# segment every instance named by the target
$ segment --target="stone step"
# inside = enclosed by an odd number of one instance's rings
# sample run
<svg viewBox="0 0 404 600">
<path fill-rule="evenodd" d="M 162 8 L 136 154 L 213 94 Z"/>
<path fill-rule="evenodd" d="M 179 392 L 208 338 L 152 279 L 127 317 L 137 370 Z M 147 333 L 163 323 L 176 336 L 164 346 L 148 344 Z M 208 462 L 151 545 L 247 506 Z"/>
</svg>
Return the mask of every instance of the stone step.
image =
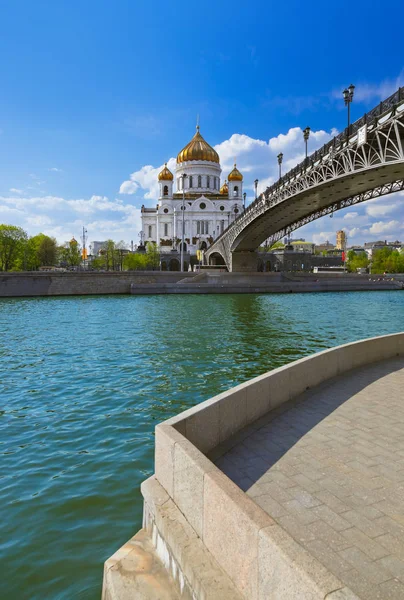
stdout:
<svg viewBox="0 0 404 600">
<path fill-rule="evenodd" d="M 188 597 L 178 593 L 174 582 L 163 564 L 157 556 L 149 535 L 143 528 L 113 555 L 105 562 L 103 583 L 102 600 L 184 600 Z"/>
</svg>

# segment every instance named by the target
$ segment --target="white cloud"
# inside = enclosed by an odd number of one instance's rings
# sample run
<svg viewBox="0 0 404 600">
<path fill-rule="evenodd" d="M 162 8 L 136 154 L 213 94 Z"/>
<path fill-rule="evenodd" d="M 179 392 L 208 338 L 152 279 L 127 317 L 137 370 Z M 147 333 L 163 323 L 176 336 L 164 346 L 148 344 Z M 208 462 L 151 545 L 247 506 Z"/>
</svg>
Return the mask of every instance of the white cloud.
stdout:
<svg viewBox="0 0 404 600">
<path fill-rule="evenodd" d="M 354 228 L 347 229 L 345 230 L 347 237 L 348 240 L 350 240 L 353 238 L 354 238 L 362 233 L 362 229 L 358 227 L 352 227 Z"/>
<path fill-rule="evenodd" d="M 34 216 L 30 216 L 26 218 L 26 222 L 28 226 L 42 227 L 52 225 L 52 219 L 49 217 L 45 215 L 36 215 Z"/>
<path fill-rule="evenodd" d="M 374 217 L 381 217 L 387 215 L 392 212 L 397 211 L 398 203 L 387 204 L 381 203 L 370 205 L 366 207 L 366 212 L 369 216 Z"/>
<path fill-rule="evenodd" d="M 333 243 L 332 239 L 336 236 L 335 235 L 334 231 L 324 231 L 312 235 L 312 241 L 316 244 L 320 244 L 329 241 Z M 297 237 L 301 237 L 295 233 L 294 236 Z"/>
<path fill-rule="evenodd" d="M 404 84 L 404 68 L 396 78 L 386 79 L 378 83 L 367 83 L 365 82 L 359 83 L 355 86 L 354 95 L 354 101 L 362 102 L 379 101 L 384 100 L 396 91 Z M 333 92 L 333 97 L 340 100 L 342 97 L 342 86 L 339 86 L 340 89 L 335 89 Z"/>
<path fill-rule="evenodd" d="M 375 234 L 386 233 L 392 233 L 398 231 L 403 228 L 402 224 L 396 220 L 392 220 L 387 222 L 380 221 L 373 223 L 368 232 Z"/>
<path fill-rule="evenodd" d="M 158 177 L 158 173 L 163 169 L 164 165 L 160 165 L 159 167 L 154 167 L 151 165 L 147 165 L 131 174 L 129 180 L 123 182 L 120 187 L 119 193 L 124 194 L 135 194 L 138 189 L 143 189 L 145 192 L 143 197 L 146 199 L 151 199 L 155 200 L 152 204 L 156 203 L 159 194 Z M 174 173 L 176 164 L 176 158 L 170 158 L 167 164 L 168 168 Z"/>
<path fill-rule="evenodd" d="M 0 223 L 14 224 L 23 227 L 31 236 L 41 232 L 55 237 L 60 244 L 74 236 L 78 239 L 83 225 L 88 229 L 89 240 L 111 238 L 117 241 L 123 239 L 128 242 L 133 239 L 137 240 L 137 235 L 141 228 L 141 216 L 140 209 L 120 199 L 111 200 L 106 197 L 94 195 L 86 199 L 66 199 L 58 196 L 8 197 L 0 197 Z"/>
<path fill-rule="evenodd" d="M 16 194 L 22 194 L 23 192 L 23 190 L 15 188 L 10 188 L 10 190 L 9 191 Z"/>
<path fill-rule="evenodd" d="M 345 214 L 343 218 L 346 220 L 356 219 L 357 218 L 359 213 L 357 212 L 349 212 Z"/>
<path fill-rule="evenodd" d="M 49 167 L 48 171 L 53 172 L 62 172 L 62 169 L 54 167 L 50 168 Z"/>
<path fill-rule="evenodd" d="M 303 133 L 300 128 L 296 127 L 291 129 L 285 134 L 272 138 L 267 142 L 263 140 L 252 138 L 244 134 L 234 134 L 228 139 L 214 146 L 220 157 L 222 172 L 222 181 L 226 178 L 236 160 L 238 167 L 244 175 L 244 189 L 254 191 L 254 181 L 257 177 L 259 181 L 258 191 L 259 193 L 278 178 L 278 170 L 277 155 L 281 150 L 284 155 L 283 169 L 284 173 L 304 159 L 304 146 Z M 155 204 L 159 193 L 157 176 L 163 165 L 157 167 L 147 165 L 131 174 L 129 179 L 123 182 L 120 187 L 120 194 L 135 194 L 142 190 L 144 200 L 151 200 L 150 205 Z M 320 130 L 311 132 L 308 148 L 310 153 L 324 144 L 332 137 L 331 133 Z M 174 173 L 177 160 L 173 157 L 168 160 L 168 168 Z M 250 201 L 254 195 L 250 194 Z"/>
</svg>

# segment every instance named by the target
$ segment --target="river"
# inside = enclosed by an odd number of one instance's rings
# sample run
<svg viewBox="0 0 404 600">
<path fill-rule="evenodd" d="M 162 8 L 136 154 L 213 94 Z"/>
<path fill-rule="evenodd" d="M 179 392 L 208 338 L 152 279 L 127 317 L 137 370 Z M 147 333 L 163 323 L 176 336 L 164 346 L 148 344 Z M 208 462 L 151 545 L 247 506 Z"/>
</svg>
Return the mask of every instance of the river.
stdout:
<svg viewBox="0 0 404 600">
<path fill-rule="evenodd" d="M 138 485 L 153 472 L 154 428 L 157 423 L 228 388 L 264 372 L 311 353 L 360 338 L 401 331 L 404 323 L 404 292 L 378 292 L 259 295 L 108 296 L 18 299 L 0 299 L 0 555 L 2 570 L 0 597 L 9 600 L 100 600 L 103 562 L 141 527 L 142 501 Z"/>
</svg>

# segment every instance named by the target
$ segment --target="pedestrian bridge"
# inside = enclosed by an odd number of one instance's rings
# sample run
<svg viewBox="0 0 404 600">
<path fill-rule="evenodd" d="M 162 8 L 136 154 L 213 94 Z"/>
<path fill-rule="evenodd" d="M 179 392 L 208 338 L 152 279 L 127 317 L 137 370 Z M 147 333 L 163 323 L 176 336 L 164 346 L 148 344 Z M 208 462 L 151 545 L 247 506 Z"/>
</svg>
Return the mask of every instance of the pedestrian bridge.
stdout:
<svg viewBox="0 0 404 600">
<path fill-rule="evenodd" d="M 258 247 L 268 238 L 272 244 L 305 224 L 349 206 L 399 191 L 404 190 L 404 86 L 358 120 L 282 177 L 264 192 L 212 243 L 204 255 L 209 264 L 225 264 L 230 271 L 256 271 Z"/>
</svg>

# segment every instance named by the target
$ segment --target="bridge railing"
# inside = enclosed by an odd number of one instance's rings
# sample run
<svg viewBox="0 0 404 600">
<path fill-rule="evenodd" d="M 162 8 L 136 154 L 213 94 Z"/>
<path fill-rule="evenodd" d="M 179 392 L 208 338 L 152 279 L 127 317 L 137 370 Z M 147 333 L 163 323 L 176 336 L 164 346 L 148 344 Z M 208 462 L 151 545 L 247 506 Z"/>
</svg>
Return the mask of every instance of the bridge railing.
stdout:
<svg viewBox="0 0 404 600">
<path fill-rule="evenodd" d="M 309 167 L 321 160 L 331 152 L 338 149 L 353 135 L 357 133 L 359 129 L 365 125 L 376 125 L 381 116 L 391 110 L 398 104 L 404 100 L 404 87 L 401 87 L 394 93 L 348 127 L 347 127 L 335 137 L 313 153 L 292 169 L 272 185 L 266 188 L 265 192 L 261 194 L 237 217 L 236 221 L 253 210 L 259 202 L 262 195 L 267 197 L 280 188 L 283 184 L 288 183 L 296 177 L 300 175 Z M 233 225 L 235 221 L 227 227 L 213 243 L 216 243 Z"/>
</svg>

